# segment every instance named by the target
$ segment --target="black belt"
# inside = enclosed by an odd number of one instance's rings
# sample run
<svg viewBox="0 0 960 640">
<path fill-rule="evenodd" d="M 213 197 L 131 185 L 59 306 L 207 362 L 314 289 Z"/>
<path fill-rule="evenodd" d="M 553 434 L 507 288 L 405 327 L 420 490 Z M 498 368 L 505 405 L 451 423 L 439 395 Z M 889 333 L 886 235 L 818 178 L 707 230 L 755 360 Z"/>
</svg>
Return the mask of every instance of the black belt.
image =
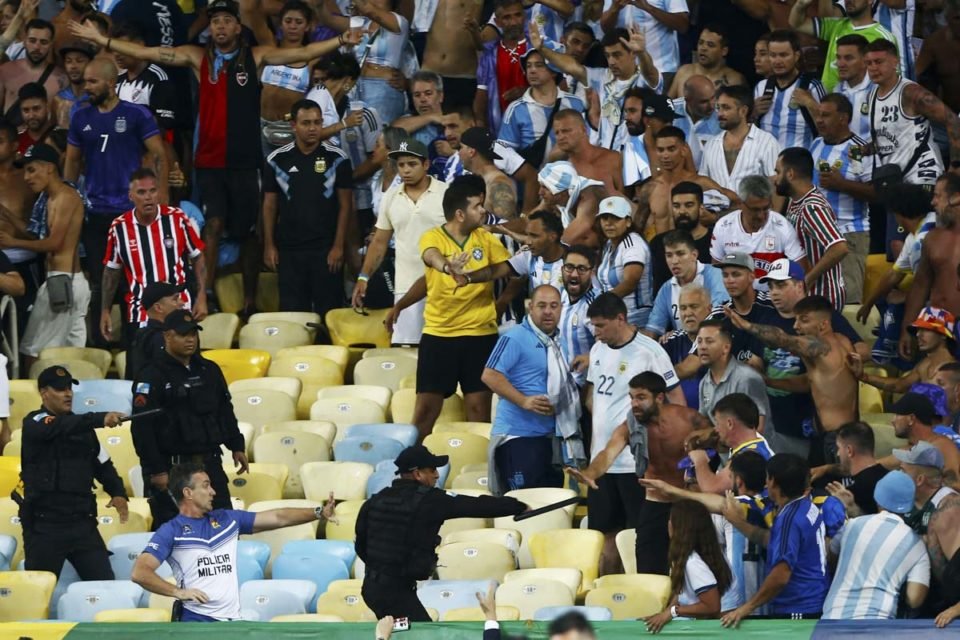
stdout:
<svg viewBox="0 0 960 640">
<path fill-rule="evenodd" d="M 170 455 L 169 458 L 172 464 L 202 463 L 203 462 L 215 459 L 219 459 L 222 456 L 220 452 L 213 453 L 209 452 L 207 453 L 179 454 Z"/>
</svg>

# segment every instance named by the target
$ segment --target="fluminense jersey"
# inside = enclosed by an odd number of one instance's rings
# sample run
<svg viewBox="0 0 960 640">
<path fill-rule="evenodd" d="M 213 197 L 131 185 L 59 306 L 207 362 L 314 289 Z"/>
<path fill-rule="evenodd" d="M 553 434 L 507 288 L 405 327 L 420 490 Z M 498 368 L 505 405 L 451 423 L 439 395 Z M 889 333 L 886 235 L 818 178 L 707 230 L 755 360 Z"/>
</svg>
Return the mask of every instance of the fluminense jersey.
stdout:
<svg viewBox="0 0 960 640">
<path fill-rule="evenodd" d="M 765 226 L 755 233 L 749 233 L 744 230 L 741 220 L 741 211 L 735 211 L 721 218 L 714 227 L 711 245 L 711 257 L 718 262 L 722 261 L 725 255 L 735 252 L 749 253 L 754 259 L 757 280 L 767 274 L 770 266 L 775 260 L 785 257 L 797 262 L 806 255 L 794 228 L 786 218 L 777 212 L 770 211 Z M 757 289 L 762 287 L 756 282 Z M 764 285 L 761 290 L 767 290 Z"/>
<path fill-rule="evenodd" d="M 897 164 L 903 172 L 905 182 L 911 184 L 932 185 L 945 169 L 937 146 L 931 143 L 932 134 L 929 121 L 923 115 L 909 116 L 905 114 L 902 101 L 904 88 L 914 82 L 900 79 L 892 90 L 886 96 L 881 96 L 879 88 L 875 89 L 870 99 L 870 123 L 873 133 L 872 138 L 877 150 L 874 165 Z"/>
</svg>

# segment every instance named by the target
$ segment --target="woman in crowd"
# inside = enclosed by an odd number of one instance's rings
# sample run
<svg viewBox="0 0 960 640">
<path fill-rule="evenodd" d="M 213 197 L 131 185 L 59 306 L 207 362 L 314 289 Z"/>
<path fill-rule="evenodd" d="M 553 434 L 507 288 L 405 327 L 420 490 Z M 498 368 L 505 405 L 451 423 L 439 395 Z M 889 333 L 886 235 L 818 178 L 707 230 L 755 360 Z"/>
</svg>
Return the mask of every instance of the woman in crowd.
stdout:
<svg viewBox="0 0 960 640">
<path fill-rule="evenodd" d="M 646 325 L 652 307 L 651 276 L 646 267 L 650 263 L 651 255 L 648 245 L 635 229 L 630 201 L 621 196 L 613 196 L 601 200 L 597 216 L 600 237 L 604 239 L 601 261 L 596 273 L 603 292 L 612 292 L 624 300 L 628 313 L 627 321 L 641 328 Z"/>
</svg>

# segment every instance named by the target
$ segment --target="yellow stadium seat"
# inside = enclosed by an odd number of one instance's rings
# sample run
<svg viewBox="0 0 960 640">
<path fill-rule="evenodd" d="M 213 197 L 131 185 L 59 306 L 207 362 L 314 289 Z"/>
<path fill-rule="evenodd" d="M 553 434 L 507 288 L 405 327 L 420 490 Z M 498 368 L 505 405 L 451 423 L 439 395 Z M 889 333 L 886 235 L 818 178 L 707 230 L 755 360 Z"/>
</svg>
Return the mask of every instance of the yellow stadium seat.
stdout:
<svg viewBox="0 0 960 640">
<path fill-rule="evenodd" d="M 248 320 L 248 324 L 263 323 L 273 323 L 279 321 L 287 322 L 303 326 L 309 330 L 314 337 L 317 330 L 313 327 L 307 327 L 308 324 L 318 325 L 322 323 L 322 319 L 319 314 L 312 312 L 277 311 L 273 312 L 259 312 L 251 315 Z"/>
<path fill-rule="evenodd" d="M 876 340 L 873 330 L 880 324 L 881 318 L 880 314 L 876 306 L 872 307 L 867 319 L 866 323 L 861 323 L 856 317 L 861 305 L 857 304 L 846 304 L 841 312 L 843 316 L 866 343 L 871 347 Z"/>
<path fill-rule="evenodd" d="M 331 615 L 339 617 L 346 622 L 376 622 L 376 616 L 363 600 L 359 592 L 353 593 L 338 592 L 332 593 L 328 592 L 321 595 L 317 600 L 317 614 Z"/>
<path fill-rule="evenodd" d="M 113 357 L 110 351 L 103 349 L 84 347 L 49 347 L 42 350 L 39 354 L 39 358 L 45 360 L 82 360 L 94 364 L 100 369 L 104 376 L 109 372 Z"/>
<path fill-rule="evenodd" d="M 116 371 L 119 378 L 124 379 L 125 375 L 127 358 L 126 351 L 118 351 L 114 356 L 114 367 Z"/>
<path fill-rule="evenodd" d="M 493 520 L 485 518 L 457 518 L 444 521 L 440 529 L 438 534 L 442 540 L 451 534 L 458 532 L 489 528 L 493 526 Z M 459 495 L 465 495 L 475 497 L 483 495 L 491 495 L 489 491 L 485 489 L 459 489 L 455 492 Z M 502 528 L 506 529 L 510 528 L 510 524 L 504 524 Z"/>
<path fill-rule="evenodd" d="M 519 548 L 521 539 L 521 535 L 517 530 L 513 529 L 478 528 L 480 529 L 463 530 L 452 532 L 446 535 L 443 539 L 443 544 L 465 543 L 480 542 L 497 544 L 504 547 L 515 554 Z"/>
<path fill-rule="evenodd" d="M 327 587 L 327 592 L 353 592 L 358 593 L 362 587 L 363 579 L 341 579 L 330 582 Z"/>
<path fill-rule="evenodd" d="M 901 448 L 908 446 L 908 440 L 896 437 L 894 430 L 891 423 L 892 414 L 873 414 L 869 416 L 861 416 L 867 424 L 869 424 L 874 434 L 875 444 L 874 451 L 877 458 L 885 457 L 890 455 L 894 449 Z"/>
<path fill-rule="evenodd" d="M 390 404 L 392 392 L 389 388 L 375 385 L 344 385 L 325 387 L 319 390 L 316 397 L 317 400 L 324 399 L 346 399 L 361 398 L 374 401 L 382 407 L 385 412 L 390 408 Z"/>
<path fill-rule="evenodd" d="M 9 535 L 13 537 L 17 543 L 14 555 L 10 560 L 10 567 L 16 567 L 24 557 L 23 549 L 22 528 L 19 516 L 19 506 L 8 496 L 2 496 L 0 499 L 0 534 Z"/>
<path fill-rule="evenodd" d="M 171 619 L 171 612 L 160 608 L 136 608 L 134 609 L 119 609 L 105 610 L 97 612 L 94 617 L 94 622 L 101 623 L 117 623 L 150 622 L 156 623 L 163 622 L 169 622 Z"/>
<path fill-rule="evenodd" d="M 367 482 L 374 469 L 372 465 L 354 462 L 312 462 L 302 465 L 300 471 L 304 492 L 307 499 L 321 501 L 326 501 L 332 491 L 336 500 L 361 500 L 365 498 Z"/>
<path fill-rule="evenodd" d="M 377 347 L 365 350 L 362 356 L 364 359 L 374 357 L 395 357 L 400 356 L 418 359 L 418 349 L 414 347 Z"/>
<path fill-rule="evenodd" d="M 28 380 L 10 380 L 10 414 L 8 420 L 11 430 L 18 430 L 22 428 L 23 418 L 29 413 L 41 407 L 42 402 L 35 378 Z"/>
<path fill-rule="evenodd" d="M 279 311 L 279 302 L 278 273 L 264 271 L 259 274 L 255 304 L 256 308 L 264 312 L 274 312 Z"/>
<path fill-rule="evenodd" d="M 295 377 L 301 380 L 303 386 L 298 403 L 298 417 L 304 418 L 308 416 L 310 408 L 316 398 L 317 393 L 320 388 L 339 385 L 343 385 L 343 373 L 339 366 L 331 360 L 319 356 L 298 355 L 292 356 L 277 357 L 271 365 L 268 376 L 278 376 Z"/>
<path fill-rule="evenodd" d="M 267 531 L 258 532 L 244 537 L 242 539 L 256 540 L 268 544 L 271 549 L 270 559 L 265 570 L 265 577 L 269 577 L 271 573 L 273 560 L 281 554 L 284 544 L 296 540 L 311 540 L 316 539 L 318 521 L 314 520 L 303 524 Z M 316 501 L 297 499 L 289 499 L 287 500 L 275 500 L 256 502 L 247 506 L 247 510 L 257 513 L 282 508 L 314 508 L 322 505 Z"/>
<path fill-rule="evenodd" d="M 559 582 L 565 585 L 569 591 L 572 598 L 575 598 L 581 586 L 582 580 L 582 575 L 579 569 L 571 568 L 532 568 L 530 569 L 520 569 L 507 573 L 504 577 L 504 582 L 539 580 L 550 580 Z"/>
<path fill-rule="evenodd" d="M 203 353 L 204 357 L 218 364 L 221 368 L 228 367 L 234 367 L 239 371 L 249 371 L 252 375 L 245 375 L 244 378 L 256 378 L 265 376 L 270 365 L 271 356 L 269 352 L 255 349 L 211 349 Z M 228 383 L 233 381 L 228 378 Z"/>
<path fill-rule="evenodd" d="M 269 422 L 292 420 L 296 419 L 296 402 L 288 395 L 282 391 L 264 389 L 244 391 L 233 394 L 232 402 L 237 419 L 252 424 L 255 429 Z"/>
<path fill-rule="evenodd" d="M 636 528 L 629 528 L 621 531 L 615 536 L 616 544 L 625 574 L 637 574 L 636 555 Z"/>
<path fill-rule="evenodd" d="M 489 439 L 492 428 L 492 423 L 482 422 L 456 421 L 442 421 L 438 419 L 437 423 L 432 431 L 435 433 L 465 432 L 484 437 Z"/>
<path fill-rule="evenodd" d="M 417 363 L 415 359 L 404 356 L 377 356 L 363 359 L 357 362 L 353 370 L 353 379 L 356 384 L 365 384 L 385 386 L 394 391 L 399 390 L 399 383 L 405 376 L 416 373 Z"/>
<path fill-rule="evenodd" d="M 412 374 L 409 374 L 403 377 L 400 381 L 398 388 L 398 390 L 405 389 L 416 389 L 416 373 Z"/>
<path fill-rule="evenodd" d="M 299 399 L 302 389 L 302 383 L 299 379 L 292 377 L 263 377 L 261 378 L 255 378 L 236 380 L 229 385 L 230 395 L 236 395 L 243 392 L 268 390 L 275 391 L 280 391 L 290 396 L 295 402 Z"/>
<path fill-rule="evenodd" d="M 4 456 L 0 458 L 0 495 L 7 496 L 20 484 L 20 479 L 21 461 L 19 456 Z"/>
<path fill-rule="evenodd" d="M 326 525 L 326 539 L 335 540 L 344 540 L 355 541 L 355 530 L 357 517 L 364 500 L 347 500 L 337 504 L 336 509 L 337 523 L 329 522 Z"/>
<path fill-rule="evenodd" d="M 670 577 L 657 574 L 609 574 L 597 578 L 594 582 L 593 588 L 614 588 L 626 586 L 636 586 L 649 592 L 657 598 L 660 604 L 660 610 L 666 606 L 670 599 L 672 587 Z"/>
<path fill-rule="evenodd" d="M 243 290 L 242 275 L 238 273 L 233 273 L 224 275 L 218 275 L 215 280 L 214 287 L 216 298 L 222 312 L 236 313 L 242 310 L 244 306 L 244 295 Z"/>
<path fill-rule="evenodd" d="M 12 438 L 10 442 L 3 448 L 3 457 L 20 457 L 21 454 L 22 440 L 18 438 Z M 13 431 L 14 434 L 18 433 L 22 430 Z"/>
<path fill-rule="evenodd" d="M 239 317 L 234 313 L 215 313 L 209 315 L 199 322 L 203 330 L 200 340 L 202 349 L 231 349 L 240 323 Z"/>
<path fill-rule="evenodd" d="M 38 571 L 2 571 L 0 575 L 0 592 L 3 596 L 0 600 L 0 622 L 14 622 L 24 620 L 42 620 L 49 617 L 49 603 L 57 581 L 56 577 L 52 572 Z"/>
<path fill-rule="evenodd" d="M 404 423 L 412 423 L 416 401 L 416 391 L 412 389 L 398 389 L 393 395 L 391 402 L 391 413 L 393 422 Z M 461 396 L 454 394 L 444 399 L 441 412 L 437 420 L 438 423 L 448 423 L 460 421 L 465 417 L 464 401 Z"/>
<path fill-rule="evenodd" d="M 585 599 L 586 606 L 592 606 L 605 607 L 611 611 L 614 620 L 632 620 L 656 614 L 663 610 L 660 599 L 654 594 L 638 585 L 621 585 L 617 586 L 609 586 L 593 589 L 586 594 Z"/>
<path fill-rule="evenodd" d="M 328 444 L 333 442 L 337 435 L 337 427 L 333 422 L 316 420 L 291 420 L 287 421 L 281 421 L 264 424 L 260 429 L 260 433 L 264 433 L 282 431 L 303 432 L 315 434 L 323 438 Z"/>
<path fill-rule="evenodd" d="M 466 542 L 455 542 L 441 545 L 437 550 L 438 558 L 437 574 L 440 580 L 494 580 L 501 583 L 505 573 L 516 569 L 516 560 L 513 552 L 501 544 L 482 541 L 468 541 Z"/>
<path fill-rule="evenodd" d="M 176 600 L 173 598 L 149 592 L 147 592 L 148 600 L 148 608 L 153 609 L 157 609 L 166 611 L 168 621 L 172 615 L 172 609 Z M 171 584 L 175 584 L 175 578 L 171 576 L 164 579 Z"/>
<path fill-rule="evenodd" d="M 97 528 L 105 544 L 116 535 L 130 533 L 142 533 L 150 531 L 152 518 L 147 505 L 144 513 L 144 509 L 135 505 L 135 501 L 142 501 L 142 505 L 146 505 L 146 499 L 140 498 L 129 498 L 128 508 L 129 510 L 127 522 L 122 522 L 116 509 L 106 506 L 102 498 L 97 501 L 98 510 L 97 521 Z"/>
<path fill-rule="evenodd" d="M 282 490 L 284 498 L 303 498 L 304 493 L 300 477 L 300 467 L 307 462 L 330 460 L 330 443 L 319 435 L 301 431 L 273 431 L 261 433 L 253 442 L 254 459 L 259 463 L 279 463 L 285 465 L 290 472 Z"/>
<path fill-rule="evenodd" d="M 246 504 L 271 500 L 278 500 L 283 498 L 282 490 L 283 484 L 275 477 L 266 473 L 259 473 L 252 470 L 248 473 L 238 474 L 236 470 L 224 468 L 229 484 L 230 497 L 239 497 Z"/>
<path fill-rule="evenodd" d="M 128 474 L 131 468 L 141 463 L 134 447 L 130 422 L 126 422 L 117 427 L 111 428 L 99 428 L 94 430 L 102 447 L 109 454 L 118 473 L 123 480 L 128 495 L 133 495 L 133 488 L 129 481 Z"/>
<path fill-rule="evenodd" d="M 379 404 L 372 400 L 358 398 L 356 399 L 324 399 L 316 400 L 311 406 L 309 416 L 311 420 L 316 420 L 333 422 L 337 427 L 339 440 L 342 436 L 345 427 L 355 424 L 372 424 L 385 422 L 386 418 L 384 410 Z"/>
<path fill-rule="evenodd" d="M 389 309 L 367 311 L 367 315 L 356 313 L 352 308 L 341 308 L 328 311 L 325 318 L 332 344 L 350 347 L 370 348 L 390 346 L 390 335 L 383 324 Z"/>
<path fill-rule="evenodd" d="M 312 340 L 310 333 L 305 326 L 283 321 L 264 322 L 247 324 L 241 329 L 239 335 L 239 347 L 245 349 L 257 349 L 266 351 L 273 356 L 282 348 L 311 344 Z"/>
<path fill-rule="evenodd" d="M 310 345 L 284 348 L 278 351 L 276 357 L 300 357 L 304 356 L 317 357 L 322 357 L 334 362 L 340 367 L 341 373 L 345 373 L 349 360 L 350 354 L 348 348 L 340 345 Z"/>
<path fill-rule="evenodd" d="M 877 388 L 863 382 L 859 382 L 859 403 L 860 411 L 864 413 L 882 413 L 884 409 L 882 393 Z"/>
<path fill-rule="evenodd" d="M 427 436 L 422 443 L 435 455 L 449 455 L 451 470 L 460 470 L 464 465 L 483 463 L 487 462 L 487 451 L 489 443 L 488 439 L 468 433 L 435 433 Z M 447 478 L 446 488 L 451 488 L 453 479 L 452 472 Z"/>
<path fill-rule="evenodd" d="M 297 622 L 320 623 L 341 623 L 345 621 L 340 616 L 327 614 L 289 614 L 272 617 L 270 622 Z"/>
<path fill-rule="evenodd" d="M 44 369 L 53 366 L 60 366 L 66 368 L 75 379 L 80 380 L 96 380 L 105 378 L 105 374 L 99 365 L 86 360 L 80 359 L 54 358 L 56 359 L 38 359 L 31 366 L 29 372 L 29 376 L 35 380 Z"/>
<path fill-rule="evenodd" d="M 561 529 L 568 529 L 572 526 L 573 512 L 573 507 L 566 507 L 521 521 L 514 521 L 512 516 L 501 517 L 494 519 L 494 527 L 498 528 L 515 529 L 521 533 L 521 545 L 518 555 L 519 565 L 521 569 L 533 568 L 535 565 L 530 546 L 531 536 L 537 532 Z M 535 509 L 548 503 L 532 501 L 525 503 Z"/>
<path fill-rule="evenodd" d="M 477 488 L 486 489 L 488 486 L 488 471 L 472 471 L 470 472 L 461 472 L 455 476 L 451 484 L 451 488 L 455 491 L 459 489 Z"/>
<path fill-rule="evenodd" d="M 518 608 L 520 619 L 533 619 L 536 611 L 542 607 L 553 606 L 573 606 L 575 601 L 567 586 L 558 581 L 546 579 L 518 579 L 503 583 L 496 589 L 496 601 Z"/>
<path fill-rule="evenodd" d="M 534 533 L 529 542 L 531 554 L 536 568 L 573 567 L 580 569 L 582 576 L 581 593 L 591 588 L 598 574 L 598 565 L 603 544 L 603 534 L 598 531 L 586 529 L 561 529 Z"/>
<path fill-rule="evenodd" d="M 470 607 L 466 608 L 447 609 L 441 617 L 442 622 L 476 622 L 485 620 L 485 613 L 478 607 Z M 496 614 L 497 620 L 504 621 L 516 621 L 520 619 L 520 611 L 515 607 L 498 605 L 496 608 Z"/>
</svg>

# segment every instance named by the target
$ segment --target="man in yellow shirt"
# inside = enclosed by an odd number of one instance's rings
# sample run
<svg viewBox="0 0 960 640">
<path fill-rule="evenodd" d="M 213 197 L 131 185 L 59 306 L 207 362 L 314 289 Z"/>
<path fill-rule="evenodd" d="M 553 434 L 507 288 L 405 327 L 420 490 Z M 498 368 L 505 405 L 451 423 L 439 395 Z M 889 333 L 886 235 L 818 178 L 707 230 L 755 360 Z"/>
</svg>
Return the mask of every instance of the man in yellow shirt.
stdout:
<svg viewBox="0 0 960 640">
<path fill-rule="evenodd" d="M 421 439 L 430 433 L 441 411 L 444 398 L 454 394 L 459 384 L 464 396 L 467 421 L 490 422 L 491 392 L 481 380 L 484 367 L 498 339 L 497 321 L 492 283 L 488 277 L 482 283 L 474 281 L 473 271 L 485 272 L 490 267 L 505 262 L 511 257 L 498 239 L 481 227 L 486 215 L 484 204 L 486 187 L 483 179 L 472 175 L 457 177 L 448 187 L 443 198 L 444 224 L 423 234 L 419 243 L 420 254 L 425 266 L 426 299 L 423 334 L 419 347 L 417 378 L 417 398 L 413 420 L 420 432 Z M 402 309 L 410 296 L 406 296 L 396 305 Z"/>
</svg>

